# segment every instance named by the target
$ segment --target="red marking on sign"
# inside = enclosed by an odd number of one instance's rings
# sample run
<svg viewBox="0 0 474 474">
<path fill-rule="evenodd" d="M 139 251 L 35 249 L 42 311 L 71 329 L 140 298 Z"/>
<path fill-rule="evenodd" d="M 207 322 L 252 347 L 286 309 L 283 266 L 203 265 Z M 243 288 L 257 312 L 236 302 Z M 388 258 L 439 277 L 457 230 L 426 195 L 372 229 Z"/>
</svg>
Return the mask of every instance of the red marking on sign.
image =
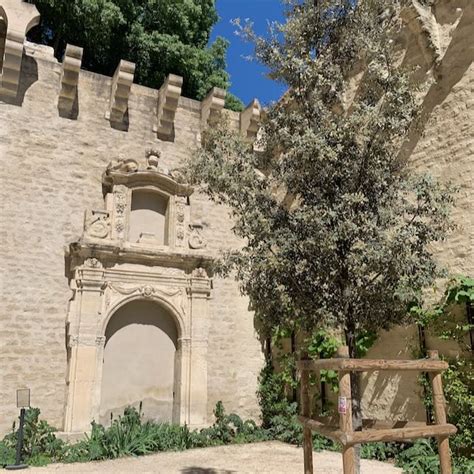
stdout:
<svg viewBox="0 0 474 474">
<path fill-rule="evenodd" d="M 341 414 L 346 414 L 347 412 L 347 398 L 345 397 L 339 397 L 338 400 L 338 412 Z"/>
</svg>

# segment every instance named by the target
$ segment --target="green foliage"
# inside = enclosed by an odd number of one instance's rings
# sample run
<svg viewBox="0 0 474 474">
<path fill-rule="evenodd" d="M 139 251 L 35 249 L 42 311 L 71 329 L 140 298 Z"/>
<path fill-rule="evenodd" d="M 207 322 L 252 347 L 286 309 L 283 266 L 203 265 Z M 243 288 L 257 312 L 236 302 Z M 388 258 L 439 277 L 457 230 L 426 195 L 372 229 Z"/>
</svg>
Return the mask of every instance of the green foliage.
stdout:
<svg viewBox="0 0 474 474">
<path fill-rule="evenodd" d="M 474 462 L 474 364 L 468 335 L 473 328 L 466 320 L 465 311 L 466 305 L 474 302 L 474 279 L 466 276 L 456 276 L 448 281 L 446 289 L 440 302 L 432 307 L 424 308 L 418 305 L 412 306 L 411 310 L 416 316 L 418 324 L 435 336 L 444 339 L 457 341 L 461 350 L 457 357 L 447 358 L 450 368 L 443 373 L 443 384 L 445 397 L 447 401 L 447 411 L 448 421 L 458 427 L 458 432 L 450 440 L 450 445 L 456 462 L 466 465 Z M 423 387 L 425 396 L 424 403 L 432 411 L 432 400 L 431 385 L 425 377 L 420 377 L 420 383 Z"/>
<path fill-rule="evenodd" d="M 61 458 L 64 444 L 60 439 L 56 438 L 54 433 L 56 429 L 52 427 L 44 420 L 39 420 L 40 410 L 37 408 L 30 408 L 25 412 L 24 435 L 24 439 L 22 455 L 22 459 L 27 460 L 29 464 L 39 466 L 54 462 Z M 9 450 L 15 450 L 18 437 L 18 430 L 15 429 L 16 425 L 14 422 L 12 432 L 5 436 L 3 443 Z"/>
<path fill-rule="evenodd" d="M 401 452 L 406 448 L 406 444 L 392 442 L 386 443 L 378 442 L 361 445 L 360 454 L 361 458 L 368 459 L 375 459 L 381 461 L 385 461 L 393 459 Z"/>
<path fill-rule="evenodd" d="M 452 449 L 457 456 L 470 458 L 474 461 L 474 361 L 465 359 L 458 358 L 450 361 L 450 366 L 448 370 L 443 373 L 443 377 L 444 391 L 448 406 L 447 409 L 448 421 L 453 424 L 458 428 L 457 434 L 450 438 L 450 444 Z"/>
<path fill-rule="evenodd" d="M 269 39 L 258 38 L 247 25 L 242 27 L 242 34 L 255 42 L 257 59 L 271 71 L 271 76 L 289 86 L 285 98 L 268 109 L 257 152 L 226 124 L 207 133 L 204 147 L 186 165 L 187 175 L 214 201 L 227 206 L 234 220 L 233 231 L 246 245 L 224 254 L 219 270 L 224 275 L 235 274 L 243 292 L 248 295 L 260 327 L 269 335 L 274 327 L 288 327 L 308 333 L 319 327 L 338 327 L 347 333 L 351 357 L 357 356 L 356 336 L 367 331 L 373 332 L 411 320 L 405 307 L 441 274 L 432 252 L 432 244 L 443 239 L 451 229 L 450 210 L 453 204 L 452 189 L 425 175 L 416 175 L 400 151 L 418 113 L 416 93 L 408 71 L 399 66 L 395 42 L 386 41 L 388 31 L 398 34 L 400 2 L 335 0 L 289 0 L 285 24 L 275 25 Z M 349 107 L 346 101 L 351 85 L 351 75 L 361 64 L 371 65 L 364 70 L 364 80 Z"/>
<path fill-rule="evenodd" d="M 403 468 L 404 472 L 410 474 L 439 474 L 439 459 L 437 451 L 430 440 L 422 439 L 416 441 L 413 445 L 399 454 L 396 459 L 396 466 Z"/>
<path fill-rule="evenodd" d="M 468 337 L 470 331 L 474 330 L 474 326 L 468 322 L 464 315 L 465 311 L 464 308 L 468 305 L 474 304 L 474 279 L 467 276 L 460 275 L 452 278 L 448 281 L 445 292 L 439 303 L 431 307 L 425 308 L 418 304 L 413 304 L 410 308 L 411 313 L 413 314 L 417 323 L 424 328 L 428 329 L 441 339 L 448 340 L 456 340 L 460 345 L 462 349 L 467 351 L 471 349 Z M 462 311 L 463 314 L 460 318 L 456 311 L 459 307 Z"/>
<path fill-rule="evenodd" d="M 226 414 L 222 402 L 218 402 L 214 411 L 215 423 L 207 429 L 189 431 L 189 427 L 150 421 L 143 421 L 141 411 L 131 407 L 126 408 L 122 415 L 112 420 L 111 426 L 107 428 L 93 421 L 91 433 L 82 440 L 74 444 L 65 443 L 57 438 L 54 433 L 55 429 L 48 425 L 47 421 L 39 420 L 40 409 L 32 408 L 27 411 L 25 421 L 23 461 L 36 466 L 45 465 L 51 462 L 84 462 L 117 458 L 125 456 L 137 456 L 162 451 L 180 451 L 192 448 L 261 441 L 271 439 L 269 431 L 257 426 L 253 420 L 242 420 L 237 414 Z M 14 462 L 17 433 L 14 428 L 0 443 L 0 466 Z"/>
<path fill-rule="evenodd" d="M 0 467 L 4 467 L 7 465 L 14 464 L 15 462 L 15 453 L 16 455 L 15 449 L 11 447 L 9 443 L 4 441 L 0 441 Z"/>
<path fill-rule="evenodd" d="M 260 373 L 259 382 L 259 386 L 257 394 L 262 414 L 262 426 L 268 434 L 269 439 L 273 439 L 292 444 L 301 445 L 303 440 L 303 431 L 302 426 L 298 419 L 298 406 L 296 402 L 289 402 L 285 394 L 285 380 L 281 373 L 277 373 L 273 370 L 272 362 L 268 361 Z M 323 450 L 333 450 L 337 447 L 332 441 L 317 434 L 313 434 L 313 446 L 316 451 Z"/>
<path fill-rule="evenodd" d="M 172 73 L 184 76 L 183 95 L 201 100 L 214 85 L 226 89 L 230 86 L 225 59 L 228 42 L 220 37 L 208 47 L 211 29 L 218 19 L 214 0 L 64 0 L 34 0 L 41 15 L 41 25 L 31 33 L 32 39 L 54 47 L 56 56 L 61 60 L 67 43 L 84 47 L 83 67 L 103 74 L 112 75 L 120 60 L 125 59 L 136 63 L 136 82 L 151 87 L 160 87 L 167 74 Z M 228 98 L 228 108 L 238 108 L 241 103 L 237 98 Z"/>
</svg>

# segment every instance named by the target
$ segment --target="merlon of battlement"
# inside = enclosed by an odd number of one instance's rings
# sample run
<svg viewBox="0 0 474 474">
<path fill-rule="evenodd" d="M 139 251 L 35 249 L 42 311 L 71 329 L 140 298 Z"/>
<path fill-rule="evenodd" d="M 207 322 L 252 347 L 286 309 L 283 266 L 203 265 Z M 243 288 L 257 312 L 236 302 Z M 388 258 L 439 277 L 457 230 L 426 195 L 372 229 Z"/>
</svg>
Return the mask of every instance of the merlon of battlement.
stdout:
<svg viewBox="0 0 474 474">
<path fill-rule="evenodd" d="M 24 42 L 28 31 L 39 23 L 40 17 L 39 13 L 35 5 L 17 0 L 0 0 L 0 14 L 7 26 L 4 48 L 3 61 L 2 68 L 0 72 L 0 92 L 5 95 L 12 97 L 17 96 L 22 60 Z"/>
<path fill-rule="evenodd" d="M 226 91 L 223 89 L 214 86 L 203 101 L 201 105 L 201 117 L 202 125 L 204 129 L 210 126 L 214 126 L 220 119 L 222 110 L 225 104 Z"/>
<path fill-rule="evenodd" d="M 153 129 L 157 134 L 160 139 L 167 140 L 172 140 L 174 133 L 174 124 L 175 116 L 182 90 L 183 78 L 173 74 L 169 74 L 159 91 L 157 109 L 157 122 Z"/>
<path fill-rule="evenodd" d="M 260 127 L 260 123 L 262 116 L 262 109 L 260 104 L 258 100 L 254 99 L 240 115 L 240 130 L 244 137 L 247 141 L 252 142 L 256 139 L 258 131 Z"/>
<path fill-rule="evenodd" d="M 109 108 L 106 112 L 106 118 L 110 120 L 111 122 L 122 123 L 128 107 L 128 101 L 132 84 L 133 84 L 135 69 L 135 64 L 129 61 L 121 60 L 116 70 L 112 80 L 110 103 Z"/>
<path fill-rule="evenodd" d="M 58 109 L 63 116 L 68 116 L 72 115 L 74 103 L 76 99 L 78 88 L 79 75 L 82 62 L 83 48 L 67 44 L 62 65 L 62 70 L 60 84 L 61 84 L 58 103 Z"/>
</svg>

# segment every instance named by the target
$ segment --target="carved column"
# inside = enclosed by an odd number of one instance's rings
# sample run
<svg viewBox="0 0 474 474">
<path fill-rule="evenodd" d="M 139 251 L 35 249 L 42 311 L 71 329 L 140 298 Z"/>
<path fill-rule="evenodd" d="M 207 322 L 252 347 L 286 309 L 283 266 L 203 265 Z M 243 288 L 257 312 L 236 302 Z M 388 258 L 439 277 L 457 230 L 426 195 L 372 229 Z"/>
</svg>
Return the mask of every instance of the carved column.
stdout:
<svg viewBox="0 0 474 474">
<path fill-rule="evenodd" d="M 82 432 L 90 430 L 90 424 L 92 420 L 98 420 L 100 403 L 100 383 L 102 362 L 105 337 L 100 334 L 98 324 L 104 288 L 104 275 L 100 263 L 95 259 L 88 259 L 83 267 L 79 268 L 76 273 L 76 295 L 75 314 L 70 315 L 70 322 L 71 332 L 68 336 L 69 361 L 68 390 L 64 431 L 69 432 Z"/>
<path fill-rule="evenodd" d="M 199 268 L 194 271 L 190 280 L 189 292 L 191 312 L 191 341 L 189 411 L 188 420 L 189 426 L 200 427 L 207 425 L 207 393 L 208 395 L 207 378 L 208 343 L 209 323 L 209 303 L 211 285 L 205 269 Z"/>
</svg>

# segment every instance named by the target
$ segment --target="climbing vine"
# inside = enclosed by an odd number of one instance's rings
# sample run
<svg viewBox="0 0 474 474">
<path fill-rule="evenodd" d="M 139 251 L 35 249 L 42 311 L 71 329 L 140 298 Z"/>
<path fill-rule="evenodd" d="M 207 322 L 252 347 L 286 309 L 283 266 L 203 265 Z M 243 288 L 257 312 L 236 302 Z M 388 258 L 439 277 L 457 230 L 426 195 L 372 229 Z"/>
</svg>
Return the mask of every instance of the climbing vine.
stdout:
<svg viewBox="0 0 474 474">
<path fill-rule="evenodd" d="M 443 373 L 444 392 L 446 396 L 448 421 L 457 426 L 458 430 L 457 434 L 451 438 L 450 444 L 457 464 L 465 466 L 463 472 L 471 472 L 474 468 L 474 365 L 473 348 L 473 333 L 472 310 L 474 303 L 474 278 L 466 276 L 456 276 L 449 281 L 440 302 L 432 307 L 426 308 L 416 305 L 411 308 L 411 312 L 415 317 L 418 325 L 422 332 L 427 332 L 443 340 L 452 340 L 457 342 L 460 350 L 456 356 L 443 356 L 449 364 L 449 369 Z M 431 387 L 425 376 L 420 378 L 420 382 L 424 389 L 424 402 L 431 413 L 432 401 Z"/>
</svg>

